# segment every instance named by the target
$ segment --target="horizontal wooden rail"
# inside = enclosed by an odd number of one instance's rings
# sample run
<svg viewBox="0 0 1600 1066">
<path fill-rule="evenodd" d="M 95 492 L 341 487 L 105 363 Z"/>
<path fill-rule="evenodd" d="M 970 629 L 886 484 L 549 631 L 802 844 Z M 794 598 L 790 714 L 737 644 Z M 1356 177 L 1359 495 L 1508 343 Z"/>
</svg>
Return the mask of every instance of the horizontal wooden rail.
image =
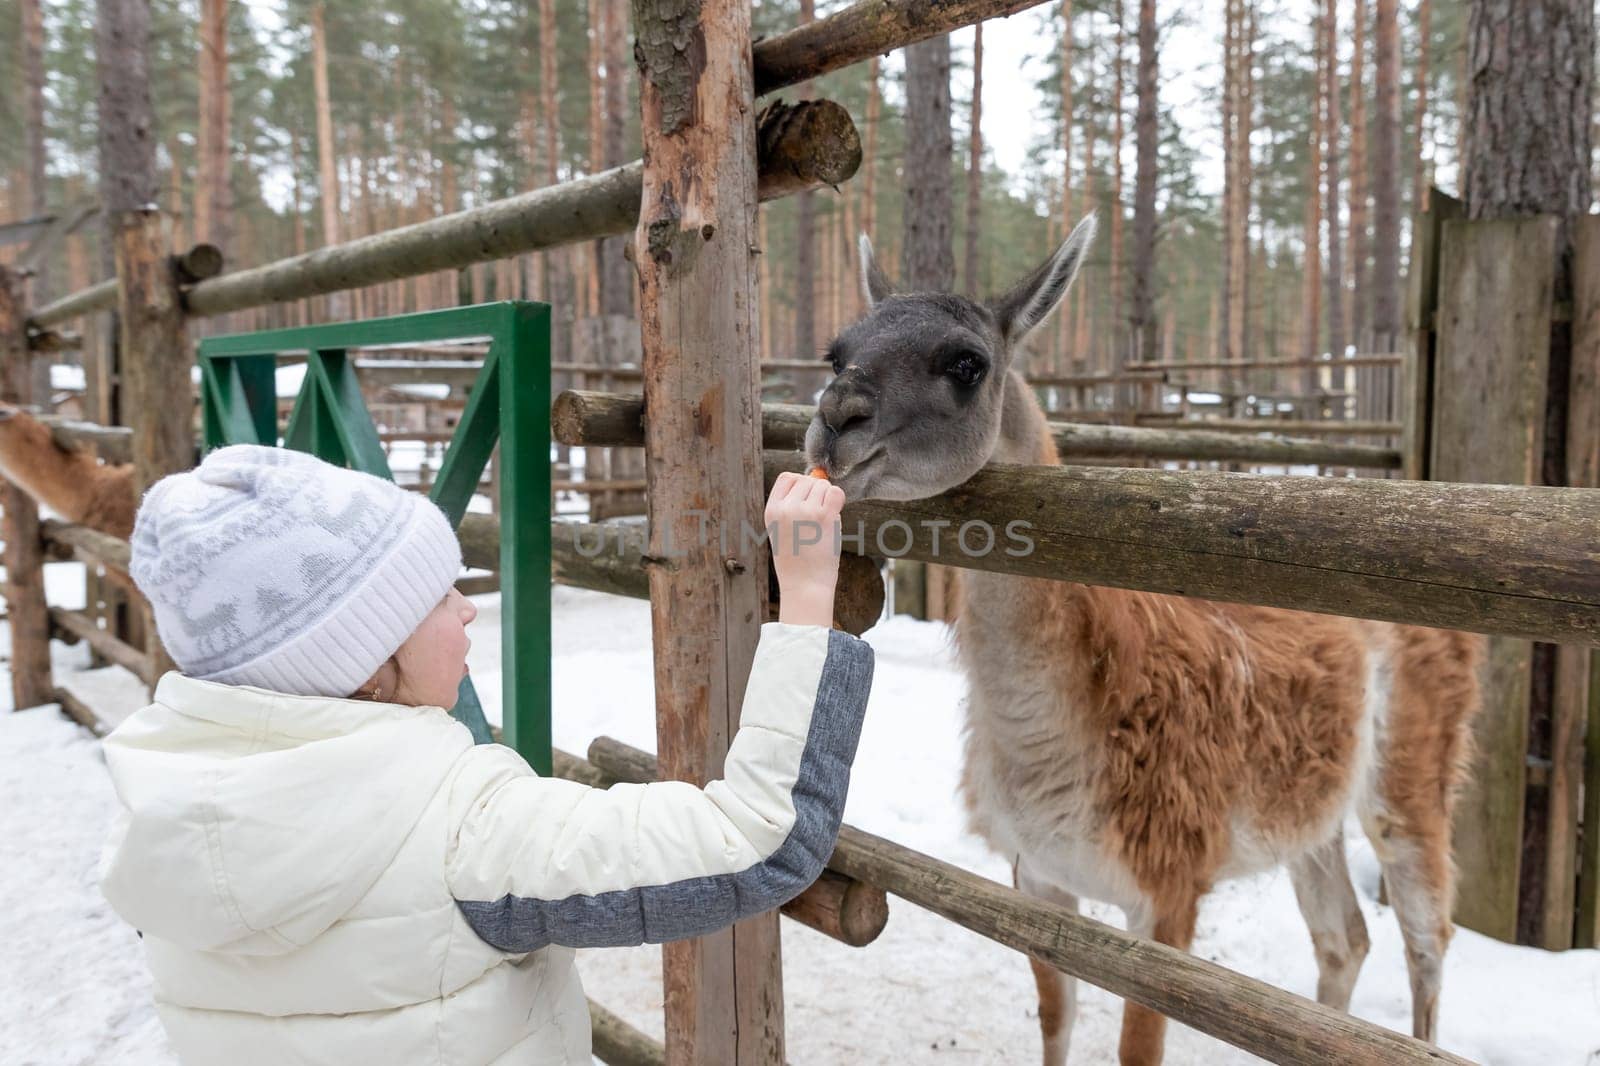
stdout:
<svg viewBox="0 0 1600 1066">
<path fill-rule="evenodd" d="M 131 461 L 133 430 L 128 427 L 109 427 L 91 423 L 47 416 L 39 416 L 38 420 L 49 427 L 53 439 L 58 446 L 68 450 L 84 447 L 92 448 L 107 463 L 126 463 Z"/>
<path fill-rule="evenodd" d="M 40 332 L 31 332 L 27 338 L 29 350 L 38 353 L 57 353 L 82 350 L 83 340 L 81 333 L 71 332 L 59 332 L 47 330 Z"/>
<path fill-rule="evenodd" d="M 114 728 L 113 724 L 89 705 L 65 687 L 58 686 L 54 689 L 53 698 L 67 715 L 97 737 L 104 737 Z"/>
<path fill-rule="evenodd" d="M 1189 428 L 1232 433 L 1273 433 L 1312 436 L 1398 436 L 1404 431 L 1400 422 L 1351 421 L 1262 418 L 1187 418 L 1176 413 L 1141 412 L 1133 416 L 1138 424 L 1171 428 Z"/>
<path fill-rule="evenodd" d="M 1341 359 L 1288 359 L 1266 360 L 1200 361 L 1166 360 L 1131 363 L 1124 368 L 1130 372 L 1140 372 L 1164 370 L 1239 370 L 1243 371 L 1289 369 L 1329 368 L 1334 369 L 1365 367 L 1392 367 L 1402 365 L 1403 355 L 1395 353 L 1360 354 Z"/>
<path fill-rule="evenodd" d="M 1277 437 L 1252 437 L 1201 430 L 1100 426 L 1067 422 L 1051 423 L 1058 450 L 1063 459 L 1111 458 L 1249 462 L 1282 465 L 1310 465 L 1392 469 L 1400 467 L 1401 455 L 1394 449 Z M 643 445 L 642 400 L 639 396 L 567 389 L 556 398 L 552 415 L 552 432 L 558 442 L 574 446 L 639 446 Z M 763 444 L 770 449 L 799 449 L 816 410 L 808 405 L 766 403 L 762 405 Z"/>
<path fill-rule="evenodd" d="M 73 550 L 101 565 L 108 566 L 125 574 L 128 570 L 131 554 L 131 547 L 128 541 L 83 526 L 54 519 L 45 519 L 40 522 L 41 533 L 46 543 Z"/>
<path fill-rule="evenodd" d="M 602 492 L 643 492 L 647 487 L 647 479 L 556 479 L 551 482 L 552 491 L 560 492 L 564 491 L 591 494 Z"/>
<path fill-rule="evenodd" d="M 1027 376 L 1025 380 L 1028 385 L 1035 387 L 1087 388 L 1105 385 L 1125 384 L 1138 386 L 1160 384 L 1168 379 L 1165 371 L 1153 371 L 1139 372 L 1130 370 L 1122 373 L 1107 373 Z"/>
<path fill-rule="evenodd" d="M 151 658 L 148 654 L 121 640 L 112 633 L 99 627 L 93 618 L 84 612 L 51 606 L 48 610 L 53 624 L 76 640 L 83 640 L 103 658 L 130 671 L 148 684 L 155 681 Z"/>
<path fill-rule="evenodd" d="M 862 947 L 874 941 L 886 926 L 888 915 L 887 898 L 881 889 L 831 870 L 780 909 L 783 914 L 849 946 Z M 650 763 L 649 777 L 620 777 L 588 761 L 559 749 L 553 751 L 552 769 L 555 776 L 604 789 L 621 780 L 638 783 L 655 779 L 653 756 L 627 748 Z"/>
<path fill-rule="evenodd" d="M 1038 5 L 1040 0 L 863 0 L 801 27 L 755 42 L 753 50 L 755 92 L 763 95 L 988 19 L 1004 17 Z"/>
<path fill-rule="evenodd" d="M 546 187 L 439 218 L 356 239 L 275 262 L 205 280 L 186 291 L 185 306 L 190 314 L 208 316 L 464 267 L 557 246 L 631 232 L 637 223 L 642 194 L 643 162 L 637 161 L 599 173 Z M 830 101 L 815 100 L 766 108 L 759 119 L 776 133 L 759 138 L 758 196 L 765 201 L 848 180 L 859 166 L 862 148 L 846 109 Z M 34 311 L 29 326 L 41 328 L 115 305 L 116 284 L 110 280 Z M 805 111 L 806 122 L 792 119 L 795 111 Z"/>
<path fill-rule="evenodd" d="M 985 571 L 1576 644 L 1600 645 L 1600 490 L 1126 469 L 994 465 L 946 494 L 914 502 L 865 501 L 847 504 L 843 519 L 848 548 Z M 799 454 L 768 452 L 764 458 L 767 485 L 783 470 L 803 470 Z M 975 521 L 971 552 L 961 548 L 959 530 Z M 993 532 L 992 550 L 983 555 L 985 526 Z"/>
<path fill-rule="evenodd" d="M 362 384 L 392 385 L 415 384 L 445 384 L 455 388 L 468 388 L 475 383 L 483 365 L 477 361 L 449 361 L 423 362 L 411 360 L 384 360 L 356 359 L 355 366 Z"/>
<path fill-rule="evenodd" d="M 499 259 L 591 239 L 628 233 L 637 225 L 642 193 L 643 163 L 637 161 L 598 174 L 539 189 L 457 213 L 321 249 L 289 259 L 205 281 L 188 291 L 186 304 L 191 314 L 208 315 L 322 294 Z M 808 101 L 795 106 L 821 115 L 815 122 L 787 122 L 787 127 L 808 136 L 806 146 L 792 146 L 784 136 L 757 139 L 762 147 L 757 194 L 765 201 L 808 188 L 839 184 L 853 175 L 860 162 L 860 142 L 845 110 L 829 101 Z M 815 135 L 819 125 L 843 146 L 821 146 Z M 763 121 L 784 124 L 783 114 L 763 112 Z"/>
<path fill-rule="evenodd" d="M 109 279 L 90 287 L 68 295 L 34 310 L 28 318 L 29 329 L 42 330 L 94 312 L 113 309 L 116 303 L 117 285 L 115 279 Z"/>
<path fill-rule="evenodd" d="M 988 938 L 1272 1062 L 1310 1066 L 1419 1063 L 1464 1065 L 1468 1061 L 1412 1038 L 1366 1022 L 1166 946 L 1148 941 L 853 827 L 844 826 L 828 868 L 883 889 Z M 657 779 L 654 756 L 609 738 L 599 738 L 589 746 L 589 761 L 605 773 L 623 781 L 642 782 Z"/>
<path fill-rule="evenodd" d="M 665 1061 L 664 1047 L 591 999 L 588 1003 L 591 1025 L 592 1055 L 610 1066 L 661 1066 Z"/>
</svg>

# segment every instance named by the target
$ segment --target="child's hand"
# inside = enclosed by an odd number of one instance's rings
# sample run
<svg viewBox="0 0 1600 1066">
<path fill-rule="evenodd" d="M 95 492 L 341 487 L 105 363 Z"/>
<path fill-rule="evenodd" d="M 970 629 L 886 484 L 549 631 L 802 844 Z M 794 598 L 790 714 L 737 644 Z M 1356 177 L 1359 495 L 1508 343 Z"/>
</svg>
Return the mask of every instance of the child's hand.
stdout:
<svg viewBox="0 0 1600 1066">
<path fill-rule="evenodd" d="M 839 560 L 840 513 L 845 501 L 843 490 L 823 479 L 787 472 L 779 474 L 766 506 L 765 521 L 780 589 L 779 621 L 792 624 L 831 626 Z"/>
</svg>

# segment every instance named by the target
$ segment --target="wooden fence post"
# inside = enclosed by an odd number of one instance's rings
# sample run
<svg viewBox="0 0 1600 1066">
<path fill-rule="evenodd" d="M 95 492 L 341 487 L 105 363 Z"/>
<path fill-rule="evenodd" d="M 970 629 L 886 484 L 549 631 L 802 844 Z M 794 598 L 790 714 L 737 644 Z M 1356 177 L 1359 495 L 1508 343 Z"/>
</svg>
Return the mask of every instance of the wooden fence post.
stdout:
<svg viewBox="0 0 1600 1066">
<path fill-rule="evenodd" d="M 1547 882 L 1564 874 L 1576 893 L 1573 947 L 1600 947 L 1600 653 L 1580 647 L 1557 648 L 1556 681 L 1553 702 L 1551 838 L 1560 830 L 1563 839 L 1571 842 L 1576 869 L 1547 868 Z M 1570 377 L 1568 387 L 1567 484 L 1577 487 L 1600 487 L 1600 220 L 1586 215 L 1574 224 L 1574 299 Z M 1584 807 L 1579 810 L 1580 781 Z"/>
<path fill-rule="evenodd" d="M 645 171 L 633 260 L 640 279 L 645 407 L 651 412 L 646 434 L 651 602 L 658 742 L 663 776 L 702 783 L 719 775 L 737 719 L 764 612 L 767 565 L 763 548 L 741 533 L 762 528 L 761 426 L 757 369 L 757 179 L 749 4 L 743 0 L 706 0 L 690 6 L 668 0 L 633 0 Z M 667 1063 L 783 1066 L 784 1038 L 778 915 L 773 911 L 714 935 L 665 947 L 663 966 Z"/>
<path fill-rule="evenodd" d="M 135 492 L 141 497 L 151 484 L 168 474 L 188 469 L 194 464 L 194 387 L 190 376 L 193 362 L 172 252 L 170 220 L 158 210 L 148 207 L 120 212 L 112 221 L 118 290 L 123 415 L 131 429 Z M 162 646 L 147 604 L 143 605 L 146 641 L 156 678 L 175 667 Z"/>
<path fill-rule="evenodd" d="M 1528 219 L 1443 223 L 1440 246 L 1437 356 L 1435 364 L 1430 468 L 1434 480 L 1532 486 L 1540 482 L 1556 231 L 1553 216 Z M 1484 706 L 1475 727 L 1479 758 L 1455 816 L 1454 847 L 1461 878 L 1455 917 L 1463 925 L 1512 943 L 1517 939 L 1533 654 L 1530 641 L 1492 637 L 1484 677 Z"/>
<path fill-rule="evenodd" d="M 10 635 L 13 709 L 23 709 L 53 700 L 50 654 L 49 620 L 43 581 L 43 545 L 40 537 L 38 508 L 31 496 L 9 481 L 0 486 L 0 505 L 4 511 L 0 533 L 4 538 L 5 589 Z M 12 404 L 32 401 L 31 359 L 26 340 L 20 281 L 14 272 L 0 264 L 0 399 Z"/>
</svg>

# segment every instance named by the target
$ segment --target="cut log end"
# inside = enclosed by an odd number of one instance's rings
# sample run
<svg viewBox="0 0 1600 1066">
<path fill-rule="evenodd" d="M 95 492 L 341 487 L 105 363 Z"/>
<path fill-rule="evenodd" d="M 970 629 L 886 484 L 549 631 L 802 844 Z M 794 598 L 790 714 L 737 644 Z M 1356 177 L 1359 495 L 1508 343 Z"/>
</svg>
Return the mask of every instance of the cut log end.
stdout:
<svg viewBox="0 0 1600 1066">
<path fill-rule="evenodd" d="M 881 889 L 831 871 L 826 871 L 804 892 L 782 907 L 783 914 L 849 946 L 861 947 L 871 943 L 881 934 L 888 920 L 887 896 Z"/>
<path fill-rule="evenodd" d="M 221 274 L 224 266 L 223 252 L 217 246 L 207 243 L 199 243 L 175 258 L 174 264 L 180 283 L 192 284 Z"/>
</svg>

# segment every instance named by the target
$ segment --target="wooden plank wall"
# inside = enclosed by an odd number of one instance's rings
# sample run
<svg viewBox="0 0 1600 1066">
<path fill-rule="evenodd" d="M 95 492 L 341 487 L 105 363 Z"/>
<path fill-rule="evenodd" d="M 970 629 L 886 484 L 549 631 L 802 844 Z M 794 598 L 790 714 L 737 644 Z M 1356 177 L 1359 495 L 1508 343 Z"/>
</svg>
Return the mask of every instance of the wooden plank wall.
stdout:
<svg viewBox="0 0 1600 1066">
<path fill-rule="evenodd" d="M 1577 910 L 1572 946 L 1600 947 L 1600 798 L 1600 653 L 1568 646 L 1558 651 L 1553 730 L 1550 839 L 1563 841 L 1573 859 L 1566 863 L 1553 853 L 1547 868 L 1547 883 L 1572 887 L 1575 900 L 1562 893 L 1569 910 Z M 1571 486 L 1600 487 L 1600 218 L 1584 217 L 1574 226 L 1574 297 L 1571 364 L 1568 392 L 1567 481 Z"/>
<path fill-rule="evenodd" d="M 1409 339 L 1402 370 L 1402 476 L 1413 481 L 1429 479 L 1433 377 L 1437 337 L 1435 318 L 1438 303 L 1440 239 L 1443 221 L 1464 217 L 1461 202 L 1433 188 L 1428 199 L 1428 208 L 1413 216 L 1413 238 L 1407 297 L 1407 327 Z"/>
<path fill-rule="evenodd" d="M 1529 485 L 1540 481 L 1556 225 L 1553 218 L 1478 222 L 1446 221 L 1441 228 L 1438 330 L 1430 465 L 1434 480 Z M 1454 848 L 1461 878 L 1455 917 L 1460 924 L 1510 942 L 1516 939 L 1533 644 L 1523 640 L 1492 638 L 1485 677 L 1484 706 L 1476 732 L 1479 755 L 1472 780 L 1456 812 Z"/>
</svg>

